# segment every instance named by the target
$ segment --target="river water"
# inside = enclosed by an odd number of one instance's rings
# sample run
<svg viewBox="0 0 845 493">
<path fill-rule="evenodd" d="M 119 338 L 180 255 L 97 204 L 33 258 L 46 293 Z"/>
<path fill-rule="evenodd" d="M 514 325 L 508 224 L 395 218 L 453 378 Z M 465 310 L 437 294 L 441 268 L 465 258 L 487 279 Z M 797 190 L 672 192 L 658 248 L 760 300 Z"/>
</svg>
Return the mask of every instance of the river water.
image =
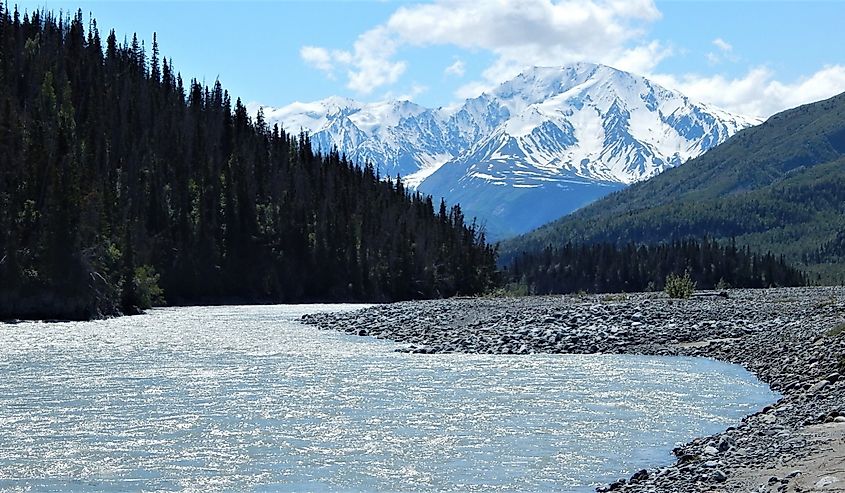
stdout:
<svg viewBox="0 0 845 493">
<path fill-rule="evenodd" d="M 592 491 L 595 486 L 630 474 L 640 468 L 672 462 L 671 448 L 696 436 L 717 432 L 778 398 L 743 368 L 706 359 L 599 355 L 417 355 L 395 352 L 395 343 L 319 330 L 297 323 L 303 313 L 357 308 L 349 305 L 300 305 L 290 306 L 163 308 L 139 316 L 80 323 L 24 323 L 0 326 L 0 491 L 264 491 L 343 492 L 477 491 L 490 492 Z"/>
</svg>

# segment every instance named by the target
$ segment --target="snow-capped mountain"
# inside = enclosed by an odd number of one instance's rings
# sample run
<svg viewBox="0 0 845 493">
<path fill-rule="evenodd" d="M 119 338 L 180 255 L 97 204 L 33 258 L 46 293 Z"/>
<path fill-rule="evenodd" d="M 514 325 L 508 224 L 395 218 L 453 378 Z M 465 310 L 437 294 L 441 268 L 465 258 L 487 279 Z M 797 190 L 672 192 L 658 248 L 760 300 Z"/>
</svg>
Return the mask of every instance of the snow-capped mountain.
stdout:
<svg viewBox="0 0 845 493">
<path fill-rule="evenodd" d="M 446 134 L 441 110 L 431 110 L 408 101 L 393 101 L 365 104 L 346 98 L 332 97 L 312 103 L 296 103 L 277 109 L 262 106 L 265 117 L 271 124 L 278 123 L 289 131 L 305 130 L 311 133 L 312 145 L 325 152 L 335 146 L 353 160 L 362 164 L 368 161 L 378 168 L 383 176 L 402 176 L 409 186 L 416 186 L 426 175 L 460 154 L 462 143 L 450 142 Z"/>
<path fill-rule="evenodd" d="M 369 161 L 378 166 L 384 176 L 401 174 L 408 185 L 452 203 L 460 202 L 467 217 L 475 216 L 486 225 L 489 235 L 496 238 L 521 233 L 568 213 L 616 189 L 653 176 L 698 155 L 742 129 L 761 123 L 756 119 L 734 115 L 702 103 L 695 102 L 680 93 L 662 87 L 642 77 L 601 65 L 582 63 L 561 67 L 536 67 L 455 108 L 428 109 L 404 100 L 365 104 L 342 98 L 331 98 L 313 103 L 297 103 L 278 109 L 264 107 L 265 119 L 282 124 L 288 130 L 308 129 L 316 146 L 326 150 L 334 146 L 360 162 Z"/>
</svg>

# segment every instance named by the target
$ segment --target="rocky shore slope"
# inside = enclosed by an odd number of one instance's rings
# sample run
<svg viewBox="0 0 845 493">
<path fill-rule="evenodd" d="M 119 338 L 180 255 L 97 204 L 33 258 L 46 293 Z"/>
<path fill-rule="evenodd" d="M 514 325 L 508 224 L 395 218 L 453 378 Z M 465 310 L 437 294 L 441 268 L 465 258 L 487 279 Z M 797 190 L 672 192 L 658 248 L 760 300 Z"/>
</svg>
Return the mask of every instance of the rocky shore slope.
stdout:
<svg viewBox="0 0 845 493">
<path fill-rule="evenodd" d="M 825 287 L 727 291 L 727 298 L 714 293 L 698 293 L 689 300 L 673 300 L 660 293 L 509 298 L 478 298 L 408 302 L 379 305 L 358 312 L 307 315 L 303 321 L 321 328 L 405 342 L 407 351 L 425 353 L 461 352 L 511 354 L 540 353 L 616 353 L 710 357 L 742 365 L 785 397 L 719 434 L 696 439 L 675 449 L 675 465 L 639 471 L 599 490 L 634 492 L 845 492 L 845 288 Z"/>
</svg>

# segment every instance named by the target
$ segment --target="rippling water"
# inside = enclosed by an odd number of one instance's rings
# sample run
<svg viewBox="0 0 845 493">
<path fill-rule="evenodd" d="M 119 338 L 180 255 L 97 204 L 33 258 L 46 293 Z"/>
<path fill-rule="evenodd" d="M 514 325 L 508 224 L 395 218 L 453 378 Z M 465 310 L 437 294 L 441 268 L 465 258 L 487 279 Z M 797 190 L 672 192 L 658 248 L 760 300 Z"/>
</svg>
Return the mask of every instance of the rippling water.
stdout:
<svg viewBox="0 0 845 493">
<path fill-rule="evenodd" d="M 394 352 L 394 343 L 321 331 L 296 323 L 302 313 L 355 308 L 341 305 L 177 308 L 156 310 L 141 316 L 83 323 L 0 325 L 0 490 L 23 491 L 459 491 L 592 491 L 590 486 L 632 474 L 637 468 L 669 462 L 673 444 L 722 429 L 777 398 L 775 394 L 740 367 L 703 359 L 596 355 L 413 355 Z"/>
</svg>

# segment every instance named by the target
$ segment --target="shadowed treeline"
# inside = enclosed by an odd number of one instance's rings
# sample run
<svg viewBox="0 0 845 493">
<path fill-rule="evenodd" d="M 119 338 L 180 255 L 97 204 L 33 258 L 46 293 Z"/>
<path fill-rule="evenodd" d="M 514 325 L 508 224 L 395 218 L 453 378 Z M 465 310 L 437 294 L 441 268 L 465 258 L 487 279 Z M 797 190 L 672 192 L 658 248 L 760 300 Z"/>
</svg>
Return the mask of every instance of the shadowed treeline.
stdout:
<svg viewBox="0 0 845 493">
<path fill-rule="evenodd" d="M 324 156 L 313 153 L 307 134 L 293 135 L 266 124 L 261 114 L 252 120 L 240 100 L 234 102 L 217 81 L 211 88 L 192 81 L 186 86 L 170 60 L 161 55 L 154 36 L 150 51 L 136 38 L 118 44 L 113 30 L 103 43 L 94 20 L 85 28 L 81 12 L 70 18 L 39 11 L 26 15 L 0 8 L 0 317 L 86 318 L 135 311 L 153 303 L 290 302 L 309 300 L 393 300 L 477 293 L 489 287 L 495 274 L 495 253 L 477 227 L 466 226 L 460 208 L 435 207 L 430 198 L 408 192 L 399 180 L 381 180 L 369 165 L 360 168 L 334 152 Z"/>
</svg>

